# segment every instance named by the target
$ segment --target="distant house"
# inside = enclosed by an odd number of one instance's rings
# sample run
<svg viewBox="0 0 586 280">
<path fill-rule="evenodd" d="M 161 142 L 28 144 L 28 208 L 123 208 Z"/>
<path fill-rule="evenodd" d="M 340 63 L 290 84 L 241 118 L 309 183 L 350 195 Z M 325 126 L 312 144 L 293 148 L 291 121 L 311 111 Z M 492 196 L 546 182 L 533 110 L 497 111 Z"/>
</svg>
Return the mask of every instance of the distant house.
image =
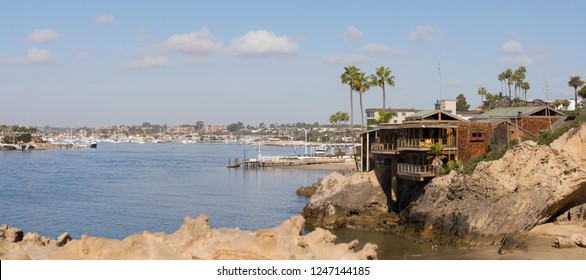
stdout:
<svg viewBox="0 0 586 280">
<path fill-rule="evenodd" d="M 365 110 L 368 121 L 370 119 L 379 121 L 380 117 L 379 113 L 382 111 L 389 113 L 393 113 L 396 115 L 390 118 L 388 123 L 393 124 L 400 124 L 404 122 L 407 117 L 421 110 L 419 110 L 412 108 L 400 108 L 390 109 L 392 108 L 384 109 L 370 108 Z"/>
</svg>

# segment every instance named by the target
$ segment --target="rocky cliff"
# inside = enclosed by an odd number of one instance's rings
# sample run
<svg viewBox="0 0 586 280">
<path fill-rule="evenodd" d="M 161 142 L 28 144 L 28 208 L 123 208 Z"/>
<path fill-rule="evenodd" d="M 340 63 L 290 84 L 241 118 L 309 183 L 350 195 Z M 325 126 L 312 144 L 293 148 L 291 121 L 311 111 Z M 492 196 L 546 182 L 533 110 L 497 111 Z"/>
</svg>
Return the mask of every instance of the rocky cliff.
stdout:
<svg viewBox="0 0 586 280">
<path fill-rule="evenodd" d="M 537 225 L 563 218 L 571 220 L 574 212 L 574 220 L 583 217 L 583 206 L 586 202 L 586 124 L 582 123 L 581 127 L 572 129 L 549 146 L 541 146 L 529 140 L 508 151 L 500 160 L 479 163 L 474 173 L 470 175 L 459 175 L 454 172 L 446 176 L 435 178 L 425 188 L 424 194 L 401 213 L 401 231 L 406 235 L 421 240 L 428 240 L 435 243 L 442 243 L 482 245 L 499 242 L 506 234 L 523 234 Z"/>
<path fill-rule="evenodd" d="M 345 176 L 338 173 L 333 173 L 324 178 L 320 181 L 315 194 L 311 196 L 307 206 L 303 209 L 302 214 L 308 221 L 316 226 L 327 228 L 334 228 L 343 227 L 382 231 L 392 229 L 396 224 L 398 217 L 395 213 L 389 213 L 387 197 L 374 172 L 369 172 L 365 173 L 354 173 L 349 176 Z"/>
<path fill-rule="evenodd" d="M 72 240 L 62 236 L 62 242 L 39 237 L 36 233 L 23 235 L 21 230 L 4 225 L 0 233 L 0 259 L 107 259 L 111 260 L 130 259 L 146 260 L 151 259 L 173 260 L 178 259 L 201 259 L 212 260 L 275 259 L 279 260 L 294 259 L 377 259 L 377 246 L 368 243 L 359 251 L 354 250 L 359 241 L 335 244 L 336 237 L 328 231 L 319 228 L 305 235 L 301 235 L 306 221 L 300 216 L 291 217 L 276 228 L 251 231 L 225 228 L 215 229 L 211 228 L 208 217 L 203 215 L 197 218 L 186 217 L 180 229 L 172 234 L 146 232 L 133 235 L 121 240 L 82 236 L 81 240 Z"/>
</svg>

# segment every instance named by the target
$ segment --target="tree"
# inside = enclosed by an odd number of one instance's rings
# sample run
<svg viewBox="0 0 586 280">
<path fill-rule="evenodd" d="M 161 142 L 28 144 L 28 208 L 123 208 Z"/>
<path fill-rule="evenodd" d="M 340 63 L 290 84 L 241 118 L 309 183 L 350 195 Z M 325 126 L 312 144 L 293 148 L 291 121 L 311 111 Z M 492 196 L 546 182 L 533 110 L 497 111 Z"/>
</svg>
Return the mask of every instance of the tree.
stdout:
<svg viewBox="0 0 586 280">
<path fill-rule="evenodd" d="M 470 106 L 467 101 L 465 95 L 464 97 L 463 93 L 460 93 L 456 98 L 457 101 L 456 106 L 456 110 L 459 111 L 467 111 L 470 107 Z"/>
<path fill-rule="evenodd" d="M 197 121 L 195 127 L 196 130 L 200 131 L 202 130 L 204 126 L 204 122 L 202 121 Z"/>
<path fill-rule="evenodd" d="M 426 159 L 431 160 L 435 175 L 437 176 L 440 174 L 441 168 L 443 165 L 443 161 L 446 157 L 443 153 L 443 147 L 440 143 L 435 143 L 431 145 L 430 150 L 428 153 L 429 155 Z"/>
<path fill-rule="evenodd" d="M 239 123 L 234 123 L 230 124 L 227 126 L 227 130 L 230 132 L 235 132 L 244 129 L 245 127 L 242 122 L 237 122 Z"/>
<path fill-rule="evenodd" d="M 578 91 L 578 95 L 579 95 L 584 99 L 586 99 L 586 86 L 584 86 Z"/>
<path fill-rule="evenodd" d="M 570 101 L 566 99 L 558 99 L 553 102 L 554 107 L 557 109 L 561 107 L 561 109 L 567 110 L 568 106 L 570 105 Z"/>
<path fill-rule="evenodd" d="M 575 110 L 579 109 L 578 108 L 577 97 L 577 88 L 582 86 L 584 85 L 584 81 L 583 80 L 582 81 L 580 76 L 571 76 L 568 83 L 568 86 L 573 87 L 574 87 L 575 91 Z"/>
<path fill-rule="evenodd" d="M 504 91 L 504 82 L 506 79 L 506 74 L 504 70 L 503 72 L 499 74 L 498 79 L 500 81 L 501 85 L 501 93 L 505 92 Z"/>
<path fill-rule="evenodd" d="M 521 85 L 521 89 L 523 89 L 524 93 L 524 100 L 527 101 L 527 92 L 530 88 L 530 83 L 529 83 L 525 81 Z"/>
<path fill-rule="evenodd" d="M 360 103 L 361 122 L 362 126 L 362 130 L 366 129 L 365 128 L 364 120 L 363 99 L 363 95 L 373 84 L 369 77 L 365 76 L 365 72 L 358 72 L 354 77 L 353 82 L 355 89 L 359 91 Z"/>
<path fill-rule="evenodd" d="M 390 119 L 395 116 L 397 116 L 397 113 L 393 112 L 387 112 L 383 110 L 379 111 L 379 116 L 378 123 L 380 124 L 385 123 L 389 123 Z"/>
<path fill-rule="evenodd" d="M 505 81 L 506 79 L 509 91 L 509 99 L 512 99 L 511 90 L 511 86 L 513 83 L 513 72 L 509 67 L 504 73 Z"/>
<path fill-rule="evenodd" d="M 515 99 L 519 98 L 524 80 L 526 77 L 525 72 L 526 74 L 526 68 L 523 66 L 521 66 L 513 72 L 513 80 L 515 87 Z"/>
<path fill-rule="evenodd" d="M 386 107 L 386 101 L 385 84 L 387 84 L 394 87 L 396 85 L 395 84 L 394 80 L 395 76 L 391 76 L 391 72 L 393 72 L 387 67 L 382 66 L 378 68 L 376 68 L 376 72 L 375 74 L 370 76 L 371 79 L 373 84 L 378 86 L 382 88 L 383 94 L 383 104 L 382 108 L 385 109 Z"/>
<path fill-rule="evenodd" d="M 481 97 L 481 102 L 484 103 L 483 101 L 487 96 L 487 94 L 489 94 L 485 87 L 480 87 L 478 90 L 478 95 L 482 96 Z"/>
<path fill-rule="evenodd" d="M 360 69 L 354 66 L 346 66 L 348 67 L 344 67 L 345 72 L 340 77 L 342 84 L 346 84 L 349 85 L 350 91 L 350 119 L 352 129 L 354 127 L 353 120 L 353 92 L 356 88 L 354 84 L 355 77 L 359 71 Z"/>
</svg>

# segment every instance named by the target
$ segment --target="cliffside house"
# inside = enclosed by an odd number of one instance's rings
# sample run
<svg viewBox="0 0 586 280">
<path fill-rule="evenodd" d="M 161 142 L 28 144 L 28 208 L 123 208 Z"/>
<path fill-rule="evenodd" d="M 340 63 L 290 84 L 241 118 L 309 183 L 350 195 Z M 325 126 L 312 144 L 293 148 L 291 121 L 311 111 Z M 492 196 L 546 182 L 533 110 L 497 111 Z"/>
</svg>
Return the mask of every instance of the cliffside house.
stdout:
<svg viewBox="0 0 586 280">
<path fill-rule="evenodd" d="M 428 156 L 433 144 L 438 143 L 443 147 L 444 162 L 455 160 L 467 161 L 472 158 L 488 152 L 492 146 L 503 146 L 515 139 L 520 140 L 533 139 L 542 131 L 563 118 L 564 114 L 545 106 L 539 107 L 522 107 L 500 108 L 486 112 L 468 120 L 446 111 L 436 110 L 423 110 L 406 117 L 403 124 L 383 124 L 376 128 L 365 132 L 361 136 L 362 147 L 361 158 L 361 169 L 366 172 L 376 168 L 389 169 L 392 181 L 399 179 L 415 181 L 426 181 L 436 176 Z"/>
</svg>

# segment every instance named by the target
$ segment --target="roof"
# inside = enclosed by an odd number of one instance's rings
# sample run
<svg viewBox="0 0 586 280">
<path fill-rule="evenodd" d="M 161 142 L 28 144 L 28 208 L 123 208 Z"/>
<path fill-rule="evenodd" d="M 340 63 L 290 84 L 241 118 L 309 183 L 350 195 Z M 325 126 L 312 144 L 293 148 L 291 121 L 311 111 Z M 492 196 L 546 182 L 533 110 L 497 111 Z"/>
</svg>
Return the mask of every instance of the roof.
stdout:
<svg viewBox="0 0 586 280">
<path fill-rule="evenodd" d="M 423 110 L 418 112 L 417 112 L 407 117 L 406 118 L 407 121 L 412 121 L 433 120 L 444 121 L 448 120 L 452 120 L 461 121 L 465 122 L 466 120 L 462 118 L 452 114 L 445 111 L 437 110 Z M 433 118 L 435 114 L 437 117 Z"/>
<path fill-rule="evenodd" d="M 484 119 L 493 118 L 523 118 L 537 113 L 543 110 L 549 109 L 551 115 L 565 115 L 560 112 L 550 108 L 546 106 L 533 106 L 531 107 L 518 107 L 498 108 L 488 111 L 479 115 L 470 120 Z"/>
<path fill-rule="evenodd" d="M 367 112 L 376 112 L 383 111 L 383 110 L 387 112 L 415 112 L 420 111 L 420 110 L 412 108 L 393 108 L 395 109 L 389 108 L 385 109 L 379 108 L 369 108 L 364 110 Z"/>
</svg>

